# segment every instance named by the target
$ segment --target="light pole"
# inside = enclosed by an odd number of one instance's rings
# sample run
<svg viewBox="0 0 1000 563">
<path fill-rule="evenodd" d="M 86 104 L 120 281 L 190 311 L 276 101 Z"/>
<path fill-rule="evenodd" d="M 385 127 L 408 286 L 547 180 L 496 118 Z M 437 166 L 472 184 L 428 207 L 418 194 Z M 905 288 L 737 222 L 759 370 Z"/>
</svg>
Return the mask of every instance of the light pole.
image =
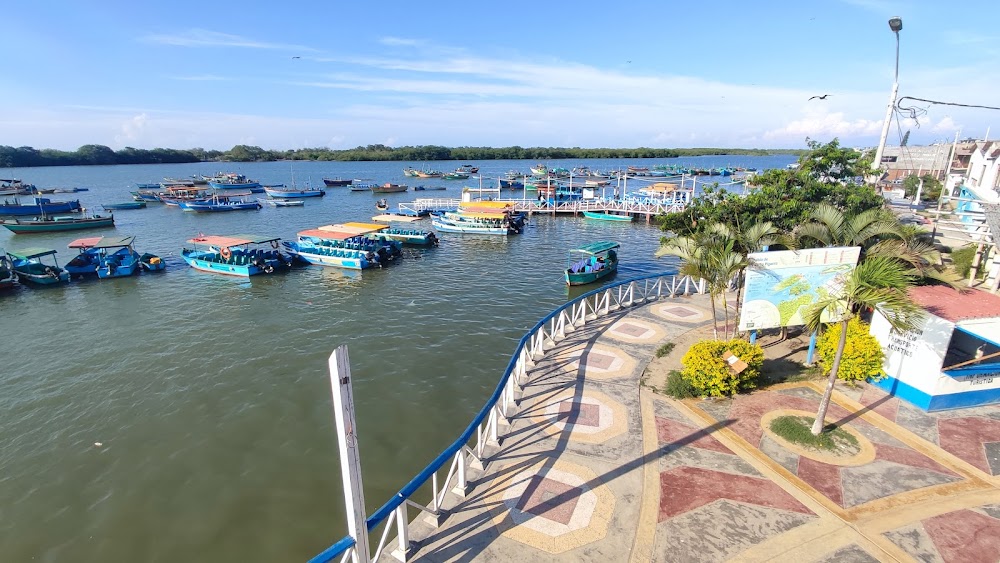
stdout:
<svg viewBox="0 0 1000 563">
<path fill-rule="evenodd" d="M 872 165 L 873 170 L 878 170 L 880 167 L 893 109 L 895 105 L 898 88 L 899 39 L 899 32 L 903 27 L 901 18 L 897 17 L 887 20 L 890 28 L 894 33 L 896 37 L 896 54 L 894 79 L 881 134 L 880 140 Z"/>
</svg>

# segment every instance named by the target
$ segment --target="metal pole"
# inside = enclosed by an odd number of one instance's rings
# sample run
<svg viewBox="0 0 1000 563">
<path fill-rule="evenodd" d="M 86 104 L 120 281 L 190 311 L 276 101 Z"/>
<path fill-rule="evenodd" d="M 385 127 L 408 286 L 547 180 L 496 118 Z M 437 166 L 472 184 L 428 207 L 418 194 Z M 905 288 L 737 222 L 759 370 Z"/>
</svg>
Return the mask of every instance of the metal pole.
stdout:
<svg viewBox="0 0 1000 563">
<path fill-rule="evenodd" d="M 807 354 L 806 365 L 811 367 L 814 363 L 814 359 L 815 351 L 817 340 L 817 331 L 814 331 L 810 337 L 809 345 Z"/>
<path fill-rule="evenodd" d="M 355 544 L 351 559 L 352 563 L 370 563 L 369 545 L 358 442 L 348 350 L 346 345 L 340 345 L 329 357 L 329 366 L 335 418 L 336 423 L 349 535 L 354 538 Z"/>
<path fill-rule="evenodd" d="M 881 165 L 881 161 L 883 154 L 888 133 L 892 112 L 895 106 L 898 89 L 898 72 L 899 50 L 899 34 L 897 30 L 895 33 L 896 39 L 896 59 L 894 80 L 891 92 L 887 106 L 886 114 L 880 138 L 880 141 L 872 165 L 872 170 L 878 170 Z"/>
</svg>

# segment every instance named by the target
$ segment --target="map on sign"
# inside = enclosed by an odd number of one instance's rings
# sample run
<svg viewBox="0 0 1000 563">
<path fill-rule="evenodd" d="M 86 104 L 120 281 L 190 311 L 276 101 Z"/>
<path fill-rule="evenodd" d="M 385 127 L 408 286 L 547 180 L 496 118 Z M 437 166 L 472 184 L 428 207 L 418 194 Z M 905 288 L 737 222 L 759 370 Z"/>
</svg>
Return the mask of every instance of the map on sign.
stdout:
<svg viewBox="0 0 1000 563">
<path fill-rule="evenodd" d="M 739 325 L 741 330 L 753 330 L 801 325 L 805 324 L 803 314 L 808 307 L 821 299 L 838 295 L 860 258 L 860 247 L 831 247 L 793 251 L 781 251 L 752 253 L 748 256 L 753 264 L 747 271 L 744 303 Z"/>
</svg>

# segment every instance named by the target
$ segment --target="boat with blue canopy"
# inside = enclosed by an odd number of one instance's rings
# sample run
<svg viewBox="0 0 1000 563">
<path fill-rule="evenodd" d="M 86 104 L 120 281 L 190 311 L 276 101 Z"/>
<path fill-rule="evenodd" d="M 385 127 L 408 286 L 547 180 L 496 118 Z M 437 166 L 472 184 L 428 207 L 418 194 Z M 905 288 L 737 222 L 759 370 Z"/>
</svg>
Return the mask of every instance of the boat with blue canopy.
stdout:
<svg viewBox="0 0 1000 563">
<path fill-rule="evenodd" d="M 197 200 L 181 201 L 177 204 L 182 210 L 190 212 L 226 212 L 244 210 L 259 210 L 263 206 L 255 199 L 248 199 L 249 193 L 239 194 L 219 194 L 217 193 L 204 200 Z"/>
<path fill-rule="evenodd" d="M 70 278 L 69 272 L 59 266 L 56 257 L 57 251 L 53 249 L 37 248 L 30 248 L 6 253 L 11 261 L 12 267 L 21 283 L 43 286 L 49 286 L 68 282 Z M 51 257 L 51 263 L 45 263 L 45 257 Z"/>
<path fill-rule="evenodd" d="M 246 277 L 263 274 L 268 274 L 289 269 L 292 260 L 279 251 L 281 238 L 251 235 L 217 236 L 211 235 L 197 237 L 186 241 L 189 246 L 182 249 L 181 256 L 190 266 L 198 270 L 226 275 Z"/>
<path fill-rule="evenodd" d="M 72 213 L 79 212 L 83 209 L 79 200 L 65 201 L 54 201 L 45 197 L 32 197 L 32 203 L 24 204 L 16 197 L 9 199 L 4 199 L 0 204 L 0 215 L 11 216 L 41 216 L 65 213 Z"/>
<path fill-rule="evenodd" d="M 602 241 L 592 243 L 570 251 L 571 264 L 565 271 L 565 278 L 567 285 L 572 286 L 590 284 L 611 275 L 616 272 L 618 265 L 618 258 L 615 250 L 620 248 L 620 244 L 612 241 Z"/>
<path fill-rule="evenodd" d="M 70 243 L 67 247 L 79 250 L 79 254 L 66 264 L 65 269 L 72 275 L 80 276 L 95 275 L 100 279 L 123 277 L 130 276 L 140 271 L 141 265 L 141 255 L 133 248 L 134 236 L 122 237 L 94 237 L 78 239 Z"/>
</svg>

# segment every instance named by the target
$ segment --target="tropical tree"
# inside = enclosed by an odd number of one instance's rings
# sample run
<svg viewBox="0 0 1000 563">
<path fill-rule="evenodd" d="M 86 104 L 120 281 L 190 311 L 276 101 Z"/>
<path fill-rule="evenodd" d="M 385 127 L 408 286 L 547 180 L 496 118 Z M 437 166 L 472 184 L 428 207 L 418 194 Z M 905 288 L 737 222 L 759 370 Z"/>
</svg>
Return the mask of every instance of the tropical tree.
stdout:
<svg viewBox="0 0 1000 563">
<path fill-rule="evenodd" d="M 811 431 L 813 435 L 818 435 L 823 431 L 826 415 L 846 345 L 849 321 L 862 309 L 872 309 L 882 314 L 894 329 L 904 332 L 913 329 L 921 318 L 922 310 L 910 300 L 907 291 L 916 282 L 916 277 L 902 261 L 886 256 L 868 256 L 852 271 L 839 292 L 833 292 L 807 309 L 804 315 L 806 326 L 811 330 L 816 330 L 825 322 L 840 322 L 841 332 L 825 391 L 821 399 L 816 417 Z"/>
<path fill-rule="evenodd" d="M 716 299 L 719 294 L 724 292 L 728 277 L 724 283 L 720 281 L 722 269 L 732 268 L 733 259 L 729 254 L 732 248 L 733 241 L 711 231 L 703 231 L 690 236 L 664 238 L 655 256 L 673 255 L 681 259 L 680 273 L 705 282 L 709 290 L 713 321 L 713 337 L 718 338 Z"/>
<path fill-rule="evenodd" d="M 849 216 L 836 207 L 827 203 L 821 203 L 811 212 L 811 221 L 798 226 L 793 234 L 803 246 L 819 246 L 823 247 L 844 246 L 859 246 L 865 249 L 887 238 L 901 239 L 903 235 L 899 221 L 889 212 L 881 208 L 870 209 Z"/>
</svg>

